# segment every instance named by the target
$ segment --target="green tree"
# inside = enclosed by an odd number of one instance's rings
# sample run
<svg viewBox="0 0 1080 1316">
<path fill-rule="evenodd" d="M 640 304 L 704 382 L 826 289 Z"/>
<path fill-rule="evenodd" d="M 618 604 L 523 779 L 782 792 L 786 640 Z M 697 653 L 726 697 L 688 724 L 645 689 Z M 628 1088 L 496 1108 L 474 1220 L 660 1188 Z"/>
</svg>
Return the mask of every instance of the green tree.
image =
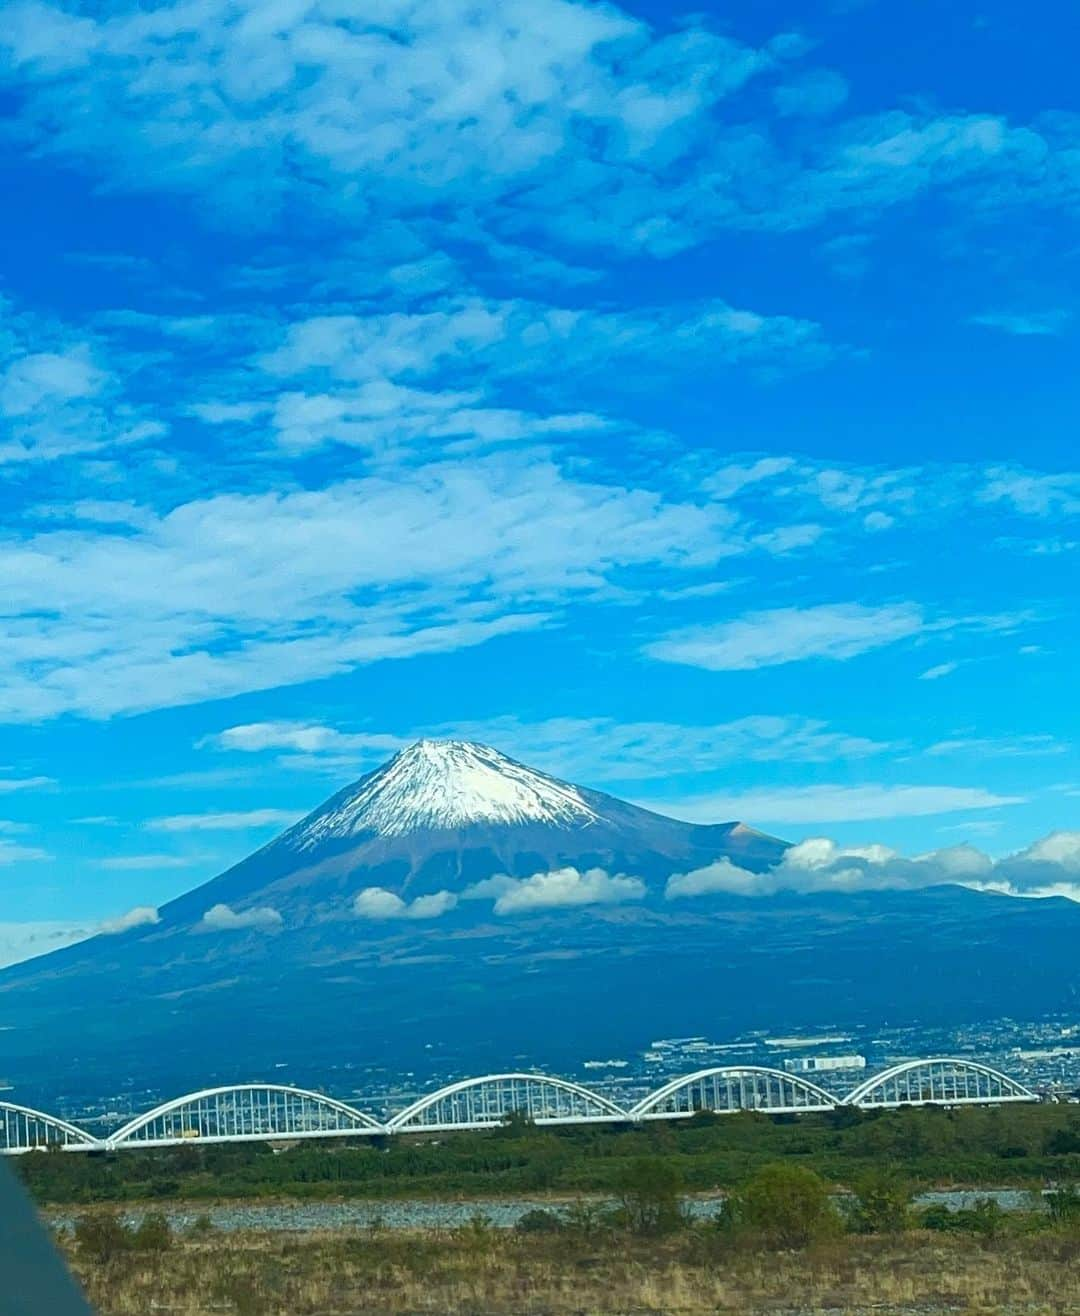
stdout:
<svg viewBox="0 0 1080 1316">
<path fill-rule="evenodd" d="M 680 1195 L 683 1184 L 682 1174 L 674 1162 L 656 1157 L 648 1157 L 633 1161 L 625 1167 L 618 1177 L 617 1190 L 624 1218 L 630 1230 L 643 1234 L 658 1234 L 672 1231 L 684 1223 Z"/>
<path fill-rule="evenodd" d="M 508 1138 L 514 1139 L 527 1137 L 536 1133 L 537 1129 L 535 1122 L 525 1110 L 517 1109 L 506 1113 L 502 1120 L 500 1128 L 502 1135 Z"/>
<path fill-rule="evenodd" d="M 778 1163 L 762 1167 L 729 1202 L 730 1219 L 735 1226 L 751 1231 L 770 1246 L 786 1249 L 800 1248 L 838 1233 L 841 1228 L 841 1220 L 831 1199 L 828 1187 L 820 1177 L 806 1167 Z"/>
</svg>

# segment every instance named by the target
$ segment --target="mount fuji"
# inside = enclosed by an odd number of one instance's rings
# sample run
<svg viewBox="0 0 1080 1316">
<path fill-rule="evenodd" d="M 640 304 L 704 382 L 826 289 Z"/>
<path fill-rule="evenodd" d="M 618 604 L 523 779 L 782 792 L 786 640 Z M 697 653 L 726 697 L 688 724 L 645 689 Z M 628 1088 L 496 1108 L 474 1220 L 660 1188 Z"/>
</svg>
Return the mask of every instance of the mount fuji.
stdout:
<svg viewBox="0 0 1080 1316">
<path fill-rule="evenodd" d="M 780 860 L 787 845 L 737 822 L 704 827 L 677 821 L 533 770 L 484 745 L 466 742 L 422 740 L 330 799 L 266 847 L 210 882 L 160 910 L 161 927 L 187 926 L 221 903 L 237 914 L 256 907 L 275 911 L 291 926 L 348 918 L 353 939 L 359 934 L 353 920 L 357 898 L 370 890 L 387 892 L 403 901 L 437 896 L 475 899 L 478 884 L 489 879 L 524 879 L 560 870 L 629 875 L 649 893 L 662 896 L 665 880 L 674 873 L 727 858 L 750 872 L 763 872 Z"/>
<path fill-rule="evenodd" d="M 165 1092 L 271 1075 L 297 1083 L 345 1083 L 363 1073 L 456 1072 L 523 1064 L 574 1066 L 591 1055 L 638 1051 L 655 1037 L 892 1020 L 930 1024 L 1035 1013 L 1076 1003 L 1075 949 L 1080 907 L 1064 900 L 1020 901 L 959 888 L 796 895 L 753 883 L 782 860 L 787 845 L 740 822 L 691 825 L 546 775 L 477 743 L 422 740 L 339 793 L 266 846 L 207 883 L 164 905 L 151 920 L 0 971 L 0 1071 L 26 1104 L 46 1104 L 58 1095 L 115 1093 L 134 1084 Z M 736 893 L 717 891 L 693 900 L 667 901 L 668 879 L 729 863 L 746 879 Z"/>
</svg>

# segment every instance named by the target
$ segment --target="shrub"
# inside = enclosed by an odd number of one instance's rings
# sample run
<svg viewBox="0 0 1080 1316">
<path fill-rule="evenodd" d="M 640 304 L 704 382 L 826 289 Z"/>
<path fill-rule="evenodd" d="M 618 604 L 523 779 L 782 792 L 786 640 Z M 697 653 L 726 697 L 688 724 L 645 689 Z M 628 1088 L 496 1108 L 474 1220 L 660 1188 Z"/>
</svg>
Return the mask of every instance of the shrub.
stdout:
<svg viewBox="0 0 1080 1316">
<path fill-rule="evenodd" d="M 1080 1187 L 1076 1183 L 1056 1187 L 1045 1195 L 1046 1206 L 1051 1221 L 1057 1225 L 1080 1226 Z"/>
<path fill-rule="evenodd" d="M 970 1212 L 972 1230 L 988 1241 L 993 1241 L 999 1238 L 1005 1227 L 1006 1219 L 1004 1210 L 994 1198 L 979 1198 Z"/>
<path fill-rule="evenodd" d="M 558 1231 L 564 1227 L 564 1222 L 556 1213 L 542 1209 L 536 1208 L 526 1212 L 516 1223 L 515 1228 L 518 1232 L 527 1233 L 548 1233 Z"/>
<path fill-rule="evenodd" d="M 135 1251 L 150 1252 L 160 1252 L 169 1249 L 173 1243 L 172 1229 L 166 1217 L 160 1213 L 147 1213 L 131 1235 L 130 1245 Z"/>
<path fill-rule="evenodd" d="M 632 1231 L 642 1234 L 656 1234 L 669 1232 L 685 1223 L 679 1195 L 683 1185 L 682 1176 L 677 1166 L 668 1160 L 651 1157 L 637 1160 L 629 1164 L 618 1177 L 617 1188 L 624 1221 Z"/>
<path fill-rule="evenodd" d="M 565 1228 L 584 1237 L 591 1237 L 610 1227 L 612 1222 L 608 1211 L 598 1204 L 579 1198 L 567 1208 L 564 1215 Z"/>
<path fill-rule="evenodd" d="M 749 1230 L 769 1246 L 787 1249 L 801 1248 L 837 1234 L 841 1228 L 841 1222 L 825 1181 L 806 1167 L 776 1163 L 760 1170 L 729 1201 L 729 1220 L 737 1228 Z"/>
<path fill-rule="evenodd" d="M 130 1249 L 132 1244 L 132 1232 L 114 1211 L 84 1215 L 77 1220 L 74 1227 L 75 1242 L 80 1253 L 100 1264 L 108 1264 Z"/>
<path fill-rule="evenodd" d="M 954 1211 L 943 1204 L 933 1204 L 923 1209 L 919 1216 L 919 1222 L 924 1229 L 939 1232 L 952 1232 L 967 1229 L 967 1224 L 965 1218 L 968 1212 Z"/>
<path fill-rule="evenodd" d="M 921 1213 L 920 1222 L 925 1229 L 946 1232 L 962 1232 L 976 1234 L 991 1242 L 999 1238 L 1006 1224 L 1006 1214 L 996 1200 L 988 1198 L 979 1198 L 972 1207 L 953 1210 L 942 1204 L 936 1204 L 927 1208 Z"/>
<path fill-rule="evenodd" d="M 893 1234 L 901 1232 L 909 1226 L 913 1193 L 911 1184 L 892 1169 L 883 1169 L 866 1174 L 853 1185 L 853 1200 L 848 1209 L 849 1225 L 855 1232 Z"/>
</svg>

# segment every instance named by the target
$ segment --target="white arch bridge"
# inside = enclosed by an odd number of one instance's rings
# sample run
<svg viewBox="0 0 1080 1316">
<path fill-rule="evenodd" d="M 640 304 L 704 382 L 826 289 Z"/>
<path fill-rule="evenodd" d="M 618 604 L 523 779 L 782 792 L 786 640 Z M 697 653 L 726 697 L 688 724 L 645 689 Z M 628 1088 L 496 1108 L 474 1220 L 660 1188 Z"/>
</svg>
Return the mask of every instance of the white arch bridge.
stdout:
<svg viewBox="0 0 1080 1316">
<path fill-rule="evenodd" d="M 274 1084 L 245 1084 L 208 1089 L 178 1097 L 134 1118 L 113 1133 L 99 1138 L 60 1118 L 12 1103 L 0 1102 L 0 1154 L 17 1154 L 34 1150 L 103 1151 L 253 1141 L 365 1137 L 484 1129 L 497 1126 L 517 1115 L 544 1126 L 637 1122 L 749 1111 L 778 1115 L 824 1112 L 841 1108 L 884 1109 L 935 1104 L 949 1107 L 1038 1101 L 1036 1093 L 986 1064 L 955 1058 L 935 1058 L 898 1064 L 866 1080 L 845 1097 L 837 1097 L 799 1075 L 754 1065 L 715 1067 L 673 1079 L 628 1108 L 563 1078 L 525 1072 L 488 1075 L 451 1084 L 423 1097 L 384 1121 L 322 1093 Z"/>
</svg>

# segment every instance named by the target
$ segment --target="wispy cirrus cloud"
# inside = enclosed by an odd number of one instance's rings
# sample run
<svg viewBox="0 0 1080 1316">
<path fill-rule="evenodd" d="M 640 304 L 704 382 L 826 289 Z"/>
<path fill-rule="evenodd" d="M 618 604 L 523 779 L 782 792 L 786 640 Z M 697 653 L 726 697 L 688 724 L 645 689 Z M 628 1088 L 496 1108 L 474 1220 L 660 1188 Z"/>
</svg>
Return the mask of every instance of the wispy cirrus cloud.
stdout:
<svg viewBox="0 0 1080 1316">
<path fill-rule="evenodd" d="M 6 795 L 28 790 L 32 791 L 52 787 L 58 784 L 54 778 L 42 775 L 20 778 L 14 777 L 0 778 L 0 795 Z"/>
<path fill-rule="evenodd" d="M 409 743 L 408 738 L 390 734 L 342 731 L 322 724 L 284 721 L 275 721 L 235 725 L 198 741 L 198 747 L 211 746 L 219 749 L 252 753 L 283 750 L 314 755 L 323 753 L 392 754 Z"/>
<path fill-rule="evenodd" d="M 1020 337 L 1045 337 L 1058 335 L 1065 331 L 1072 318 L 1072 313 L 1064 307 L 1039 311 L 988 311 L 969 317 L 972 324 Z"/>
<path fill-rule="evenodd" d="M 381 659 L 458 649 L 548 623 L 552 605 L 603 593 L 626 569 L 665 562 L 679 571 L 744 551 L 726 510 L 669 500 L 654 490 L 602 484 L 564 474 L 553 462 L 529 456 L 427 466 L 306 491 L 251 495 L 223 494 L 184 504 L 120 535 L 85 529 L 34 535 L 0 558 L 0 574 L 14 639 L 0 661 L 0 717 L 37 718 L 69 710 L 96 716 L 189 702 L 337 674 Z"/>
<path fill-rule="evenodd" d="M 112 855 L 94 861 L 96 866 L 104 870 L 120 872 L 132 871 L 136 872 L 188 868 L 198 861 L 188 856 L 165 853 L 144 853 L 142 854 Z"/>
<path fill-rule="evenodd" d="M 959 735 L 931 743 L 923 752 L 931 757 L 944 757 L 963 756 L 1019 758 L 1038 757 L 1068 753 L 1069 745 L 1049 734 L 1028 733 L 996 738 L 979 736 Z"/>
<path fill-rule="evenodd" d="M 644 806 L 691 822 L 706 823 L 740 820 L 756 825 L 777 824 L 816 824 L 934 816 L 949 813 L 994 809 L 1026 803 L 1024 795 L 1000 795 L 983 788 L 946 785 L 866 784 L 861 785 L 817 784 L 808 786 L 759 788 L 738 792 L 710 792 L 681 799 L 639 800 Z"/>
<path fill-rule="evenodd" d="M 919 679 L 925 681 L 937 681 L 951 676 L 960 668 L 961 664 L 955 661 L 949 661 L 934 665 L 920 673 Z"/>
<path fill-rule="evenodd" d="M 9 839 L 6 835 L 0 835 L 0 868 L 25 862 L 41 861 L 52 858 L 50 852 L 44 848 L 36 845 L 31 845 Z M 0 822 L 0 833 L 9 832 L 12 826 Z M 17 832 L 22 828 L 16 828 Z"/>
<path fill-rule="evenodd" d="M 920 607 L 911 603 L 870 606 L 853 602 L 763 610 L 728 621 L 680 630 L 645 646 L 645 653 L 654 659 L 720 671 L 743 671 L 812 659 L 846 661 L 862 654 L 918 635 L 928 626 Z"/>
<path fill-rule="evenodd" d="M 214 811 L 203 813 L 171 815 L 147 820 L 143 825 L 146 831 L 183 834 L 208 831 L 239 831 L 291 825 L 302 816 L 299 811 L 273 808 L 263 808 L 254 810 L 232 811 Z"/>
<path fill-rule="evenodd" d="M 619 363 L 624 381 L 659 379 L 695 368 L 740 365 L 785 372 L 827 361 L 835 352 L 816 323 L 780 315 L 769 316 L 714 300 L 615 312 L 562 307 L 520 299 L 495 300 L 473 296 L 419 311 L 376 314 L 316 316 L 290 323 L 277 346 L 256 356 L 255 364 L 270 380 L 312 380 L 307 390 L 278 393 L 268 417 L 283 444 L 302 450 L 332 440 L 369 447 L 387 439 L 397 424 L 400 439 L 416 434 L 439 438 L 474 437 L 500 442 L 604 430 L 608 422 L 591 412 L 528 415 L 483 401 L 496 383 L 545 377 L 559 370 L 564 393 L 582 398 L 599 383 L 608 392 L 613 364 Z M 445 380 L 452 368 L 454 388 L 423 381 Z"/>
<path fill-rule="evenodd" d="M 424 735 L 486 742 L 543 770 L 591 781 L 643 779 L 704 770 L 734 761 L 771 762 L 828 762 L 839 758 L 862 758 L 887 752 L 889 745 L 838 730 L 819 720 L 793 716 L 753 716 L 700 726 L 658 722 L 622 722 L 613 718 L 554 717 L 531 723 L 510 714 L 481 721 L 447 723 L 411 729 L 408 733 L 346 732 L 320 724 L 280 722 L 238 725 L 203 739 L 200 745 L 248 753 L 283 753 L 285 764 L 322 770 L 342 771 L 379 762 Z"/>
</svg>

